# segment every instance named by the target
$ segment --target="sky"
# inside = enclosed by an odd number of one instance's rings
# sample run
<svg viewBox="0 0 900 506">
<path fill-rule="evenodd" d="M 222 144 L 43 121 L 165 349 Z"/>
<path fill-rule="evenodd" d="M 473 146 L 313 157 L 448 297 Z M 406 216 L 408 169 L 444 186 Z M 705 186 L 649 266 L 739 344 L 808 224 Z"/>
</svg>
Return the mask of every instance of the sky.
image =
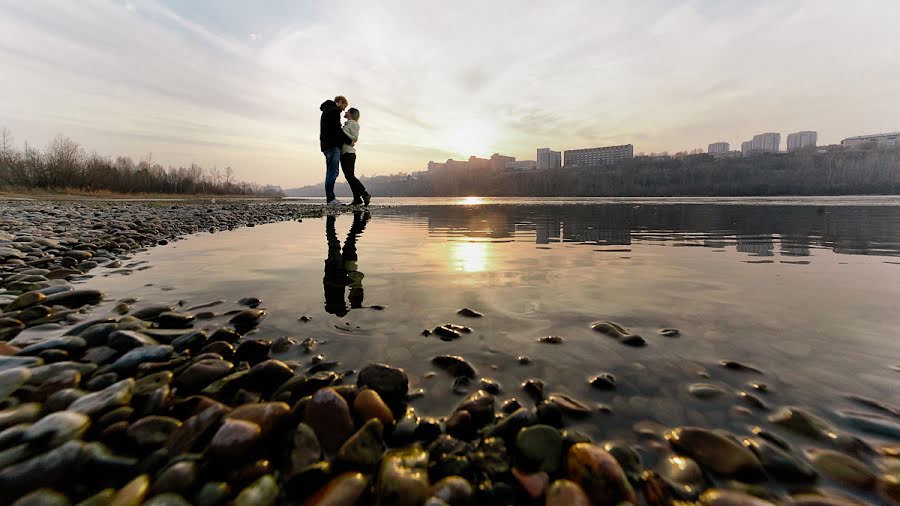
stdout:
<svg viewBox="0 0 900 506">
<path fill-rule="evenodd" d="M 10 129 L 16 141 L 44 147 L 59 133 L 80 142 L 88 152 L 151 158 L 164 165 L 232 166 L 238 179 L 292 188 L 324 180 L 324 160 L 317 143 L 319 104 L 341 93 L 361 112 L 357 173 L 369 176 L 423 170 L 428 162 L 500 153 L 533 161 L 536 148 L 569 149 L 631 143 L 637 153 L 688 150 L 725 140 L 735 149 L 758 132 L 782 132 L 782 149 L 788 132 L 817 129 L 820 144 L 836 143 L 848 136 L 900 130 L 900 37 L 897 33 L 900 5 L 896 0 L 834 1 L 830 0 L 564 1 L 454 0 L 305 1 L 181 0 L 0 0 L 0 126 Z"/>
</svg>

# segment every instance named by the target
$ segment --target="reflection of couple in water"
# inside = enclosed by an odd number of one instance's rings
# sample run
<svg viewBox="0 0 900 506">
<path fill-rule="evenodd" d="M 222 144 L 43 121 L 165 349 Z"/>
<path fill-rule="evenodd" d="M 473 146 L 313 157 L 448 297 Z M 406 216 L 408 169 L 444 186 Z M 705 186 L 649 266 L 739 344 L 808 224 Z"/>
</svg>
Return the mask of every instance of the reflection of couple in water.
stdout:
<svg viewBox="0 0 900 506">
<path fill-rule="evenodd" d="M 343 318 L 350 310 L 361 308 L 364 296 L 362 284 L 364 273 L 357 271 L 357 254 L 356 243 L 358 235 L 362 234 L 370 217 L 369 212 L 354 212 L 353 223 L 342 247 L 336 233 L 335 226 L 336 216 L 330 215 L 326 217 L 326 233 L 328 248 L 328 256 L 325 261 L 325 268 L 323 282 L 325 298 L 325 311 Z M 345 290 L 349 286 L 349 309 L 345 298 Z"/>
</svg>

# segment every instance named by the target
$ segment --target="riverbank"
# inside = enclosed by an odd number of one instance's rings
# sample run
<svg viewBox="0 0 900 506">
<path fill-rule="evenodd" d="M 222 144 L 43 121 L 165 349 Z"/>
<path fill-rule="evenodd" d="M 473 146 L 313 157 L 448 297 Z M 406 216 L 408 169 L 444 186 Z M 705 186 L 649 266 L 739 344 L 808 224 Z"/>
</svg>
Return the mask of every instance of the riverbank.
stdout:
<svg viewBox="0 0 900 506">
<path fill-rule="evenodd" d="M 98 191 L 71 189 L 70 188 L 59 190 L 27 189 L 17 189 L 0 191 L 0 201 L 7 200 L 69 201 L 99 201 L 112 200 L 135 201 L 260 201 L 280 201 L 281 197 L 262 197 L 250 195 L 187 194 L 147 193 L 120 193 L 102 190 Z"/>
<path fill-rule="evenodd" d="M 676 500 L 713 504 L 858 504 L 860 494 L 873 502 L 896 500 L 896 445 L 864 442 L 802 408 L 773 409 L 768 375 L 737 362 L 722 362 L 712 376 L 733 375 L 744 388 L 732 409 L 735 417 L 761 416 L 780 430 L 726 431 L 716 425 L 700 428 L 643 423 L 618 429 L 635 435 L 637 442 L 618 437 L 596 441 L 572 428 L 581 422 L 613 427 L 617 421 L 607 407 L 553 390 L 561 386 L 537 376 L 520 386 L 492 381 L 482 365 L 448 353 L 410 357 L 453 379 L 454 391 L 464 392 L 458 405 L 441 417 L 420 416 L 412 405 L 424 394 L 421 381 L 395 365 L 367 364 L 352 372 L 337 363 L 342 352 L 313 332 L 259 338 L 255 330 L 272 314 L 265 301 L 248 295 L 238 300 L 178 301 L 107 299 L 103 292 L 77 288 L 95 272 L 127 276 L 152 266 L 134 254 L 192 233 L 208 233 L 323 215 L 321 207 L 292 204 L 104 203 L 65 202 L 0 204 L 3 322 L 0 333 L 0 502 L 9 503 L 28 492 L 36 503 L 65 504 L 79 501 L 166 504 L 338 504 L 670 504 Z M 586 329 L 604 343 L 629 350 L 692 338 L 668 328 L 665 335 L 639 337 L 608 321 Z M 434 343 L 460 342 L 477 335 L 492 315 L 466 310 L 454 317 L 457 324 L 428 328 Z M 569 377 L 594 389 L 629 396 L 621 376 L 595 371 L 571 371 Z M 728 398 L 722 387 L 700 383 L 691 393 L 696 398 Z M 818 449 L 805 453 L 782 438 L 798 432 Z M 565 348 L 573 345 L 566 336 L 534 345 Z M 522 356 L 514 367 L 531 368 L 540 356 Z M 273 246 L 269 243 L 253 242 L 250 252 Z M 891 407 L 876 403 L 889 418 Z M 479 267 L 471 255 L 465 265 Z M 111 312 L 98 315 L 95 304 Z"/>
</svg>

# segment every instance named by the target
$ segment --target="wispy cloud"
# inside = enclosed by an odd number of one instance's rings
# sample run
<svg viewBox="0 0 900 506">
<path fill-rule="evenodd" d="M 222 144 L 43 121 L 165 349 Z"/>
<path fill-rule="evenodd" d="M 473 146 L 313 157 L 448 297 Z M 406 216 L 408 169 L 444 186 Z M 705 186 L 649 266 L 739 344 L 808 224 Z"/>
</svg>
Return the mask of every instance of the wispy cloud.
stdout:
<svg viewBox="0 0 900 506">
<path fill-rule="evenodd" d="M 36 0 L 31 2 L 5 2 L 0 12 L 0 121 L 20 139 L 43 143 L 60 131 L 101 152 L 140 155 L 152 150 L 155 159 L 173 163 L 232 164 L 241 177 L 291 186 L 321 180 L 323 169 L 317 141 L 318 103 L 342 92 L 363 112 L 359 167 L 368 174 L 421 169 L 428 160 L 498 151 L 528 159 L 537 147 L 573 148 L 596 144 L 632 142 L 638 151 L 680 150 L 724 139 L 736 144 L 758 131 L 816 128 L 825 142 L 864 132 L 900 128 L 900 99 L 894 89 L 900 78 L 900 60 L 889 57 L 900 49 L 892 21 L 900 16 L 897 2 L 874 0 L 860 4 L 823 2 L 617 1 L 522 2 L 464 0 L 443 6 L 406 0 L 303 3 L 275 0 L 265 7 L 235 0 L 197 2 Z"/>
</svg>

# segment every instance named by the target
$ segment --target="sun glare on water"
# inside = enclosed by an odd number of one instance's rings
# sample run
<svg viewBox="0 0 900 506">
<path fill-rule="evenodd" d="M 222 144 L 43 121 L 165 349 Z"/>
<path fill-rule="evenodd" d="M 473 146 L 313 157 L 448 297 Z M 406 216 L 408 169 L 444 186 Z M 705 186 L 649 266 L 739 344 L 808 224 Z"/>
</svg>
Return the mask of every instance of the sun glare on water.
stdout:
<svg viewBox="0 0 900 506">
<path fill-rule="evenodd" d="M 490 252 L 489 254 L 490 243 L 486 242 L 458 242 L 451 245 L 450 255 L 453 266 L 457 270 L 469 273 L 474 273 L 487 271 L 490 267 Z"/>
<path fill-rule="evenodd" d="M 481 197 L 469 196 L 471 197 L 465 197 L 458 200 L 455 204 L 462 205 L 480 205 L 485 203 L 485 199 Z"/>
</svg>

